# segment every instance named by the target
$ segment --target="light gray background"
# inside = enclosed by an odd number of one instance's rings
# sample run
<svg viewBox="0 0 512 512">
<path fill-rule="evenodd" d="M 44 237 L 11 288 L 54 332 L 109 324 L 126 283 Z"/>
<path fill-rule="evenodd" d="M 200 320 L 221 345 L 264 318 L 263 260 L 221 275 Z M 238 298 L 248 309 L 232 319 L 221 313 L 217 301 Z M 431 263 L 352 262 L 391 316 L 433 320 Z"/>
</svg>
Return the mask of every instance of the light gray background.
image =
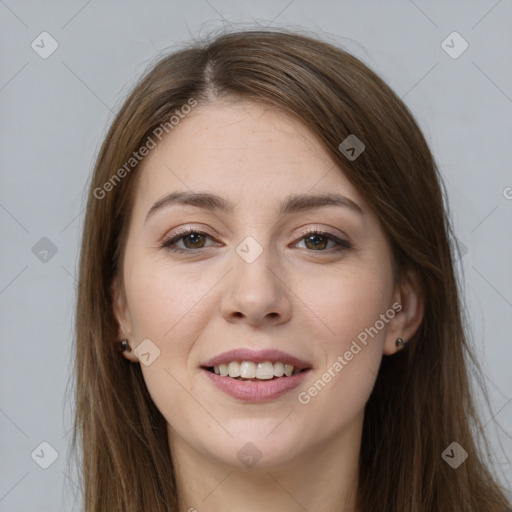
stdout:
<svg viewBox="0 0 512 512">
<path fill-rule="evenodd" d="M 219 27 L 252 28 L 257 24 L 269 26 L 306 27 L 327 40 L 345 47 L 378 72 L 407 103 L 424 131 L 447 184 L 453 220 L 464 255 L 458 266 L 462 274 L 478 357 L 484 368 L 491 397 L 491 410 L 481 411 L 504 482 L 511 488 L 512 469 L 504 454 L 512 454 L 512 441 L 501 433 L 501 448 L 492 417 L 507 431 L 512 433 L 512 374 L 511 370 L 512 292 L 512 186 L 511 159 L 512 70 L 510 65 L 512 13 L 511 0 L 451 1 L 374 1 L 281 0 L 253 2 L 232 0 L 148 1 L 38 1 L 0 0 L 1 67 L 0 84 L 1 153 L 0 219 L 1 223 L 0 314 L 2 356 L 0 366 L 0 511 L 78 511 L 71 494 L 76 485 L 76 476 L 66 468 L 66 457 L 70 436 L 72 404 L 63 400 L 70 372 L 76 264 L 83 213 L 84 189 L 106 127 L 134 81 L 159 52 Z M 60 46 L 48 59 L 42 59 L 30 46 L 43 30 L 49 32 Z M 455 30 L 470 44 L 467 50 L 455 60 L 444 51 L 440 43 Z M 44 440 L 59 453 L 57 460 L 45 471 L 30 456 Z M 31 250 L 42 237 L 50 238 L 58 252 L 44 263 Z"/>
</svg>

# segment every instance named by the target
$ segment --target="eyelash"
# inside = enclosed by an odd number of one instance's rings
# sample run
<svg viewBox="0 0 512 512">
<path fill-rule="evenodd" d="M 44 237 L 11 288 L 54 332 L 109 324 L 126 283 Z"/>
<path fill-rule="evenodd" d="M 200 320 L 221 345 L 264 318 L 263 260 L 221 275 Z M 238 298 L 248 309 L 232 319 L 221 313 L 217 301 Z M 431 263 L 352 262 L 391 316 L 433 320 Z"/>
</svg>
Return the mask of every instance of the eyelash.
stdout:
<svg viewBox="0 0 512 512">
<path fill-rule="evenodd" d="M 191 234 L 197 234 L 212 238 L 209 234 L 192 228 L 188 228 L 180 232 L 162 243 L 162 248 L 175 253 L 184 253 L 195 254 L 205 249 L 206 248 L 186 249 L 172 247 L 173 244 Z M 338 247 L 330 250 L 308 250 L 311 252 L 328 253 L 326 254 L 338 253 L 353 247 L 348 240 L 341 239 L 330 233 L 314 229 L 312 229 L 302 233 L 299 241 L 303 240 L 309 236 L 316 235 L 322 236 L 338 244 Z"/>
</svg>

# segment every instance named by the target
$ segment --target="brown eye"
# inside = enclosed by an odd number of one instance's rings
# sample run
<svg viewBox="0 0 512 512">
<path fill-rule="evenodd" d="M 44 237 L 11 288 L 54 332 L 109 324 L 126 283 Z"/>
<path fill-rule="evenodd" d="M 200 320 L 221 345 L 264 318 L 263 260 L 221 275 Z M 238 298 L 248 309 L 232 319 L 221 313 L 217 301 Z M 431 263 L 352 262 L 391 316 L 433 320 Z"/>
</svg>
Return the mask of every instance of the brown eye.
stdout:
<svg viewBox="0 0 512 512">
<path fill-rule="evenodd" d="M 350 243 L 346 240 L 342 240 L 330 233 L 313 230 L 304 234 L 300 241 L 304 241 L 306 249 L 315 252 L 324 252 L 328 253 L 335 252 L 339 252 L 352 247 Z M 329 249 L 327 246 L 330 241 L 334 244 Z"/>
<path fill-rule="evenodd" d="M 204 237 L 202 234 L 198 233 L 191 233 L 185 236 L 181 236 L 180 238 L 183 238 L 185 247 L 192 249 L 200 248 L 203 247 L 204 243 Z M 187 241 L 190 241 L 190 245 L 187 244 Z"/>
<path fill-rule="evenodd" d="M 307 249 L 308 248 L 316 250 L 321 250 L 325 249 L 329 241 L 325 236 L 318 234 L 309 235 L 304 238 Z"/>
<path fill-rule="evenodd" d="M 162 244 L 162 248 L 175 252 L 195 252 L 196 249 L 202 249 L 206 247 L 205 244 L 207 238 L 212 239 L 212 237 L 206 233 L 195 230 L 187 230 L 169 239 Z M 183 246 L 175 246 L 182 240 Z"/>
</svg>

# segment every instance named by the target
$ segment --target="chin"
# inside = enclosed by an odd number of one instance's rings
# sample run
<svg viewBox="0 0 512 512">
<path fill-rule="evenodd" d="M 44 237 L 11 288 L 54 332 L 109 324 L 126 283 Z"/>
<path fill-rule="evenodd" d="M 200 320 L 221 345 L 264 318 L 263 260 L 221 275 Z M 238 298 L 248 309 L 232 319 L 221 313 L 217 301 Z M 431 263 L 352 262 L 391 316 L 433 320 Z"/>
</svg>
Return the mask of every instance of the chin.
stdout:
<svg viewBox="0 0 512 512">
<path fill-rule="evenodd" d="M 303 440 L 290 434 L 289 429 L 283 437 L 276 432 L 269 435 L 272 429 L 251 433 L 251 429 L 245 429 L 244 433 L 237 434 L 233 433 L 234 438 L 225 443 L 216 443 L 212 446 L 205 445 L 211 455 L 224 464 L 238 469 L 257 470 L 267 470 L 290 463 L 298 454 L 295 450 Z M 202 441 L 207 443 L 212 441 L 212 438 Z"/>
</svg>

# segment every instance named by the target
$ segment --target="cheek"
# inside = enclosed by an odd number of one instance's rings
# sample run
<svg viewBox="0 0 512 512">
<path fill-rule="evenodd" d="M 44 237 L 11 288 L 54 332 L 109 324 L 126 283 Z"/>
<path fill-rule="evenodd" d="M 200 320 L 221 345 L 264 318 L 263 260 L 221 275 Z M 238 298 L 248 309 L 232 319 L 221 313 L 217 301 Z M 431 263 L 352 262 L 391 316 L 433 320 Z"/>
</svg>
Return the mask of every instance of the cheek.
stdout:
<svg viewBox="0 0 512 512">
<path fill-rule="evenodd" d="M 393 289 L 392 277 L 387 269 L 376 266 L 372 268 L 354 267 L 349 270 L 340 270 L 327 273 L 323 276 L 308 280 L 302 280 L 293 287 L 294 292 L 308 308 L 299 307 L 310 317 L 309 322 L 317 322 L 319 330 L 317 341 L 324 344 L 329 353 L 341 350 L 361 333 L 372 327 L 386 311 L 390 308 Z M 382 326 L 379 321 L 379 335 L 372 338 L 382 340 L 385 334 L 387 323 Z"/>
<path fill-rule="evenodd" d="M 324 357 L 323 365 L 316 370 L 315 378 L 299 391 L 298 401 L 308 410 L 322 416 L 324 411 L 329 411 L 323 418 L 326 428 L 334 431 L 363 409 L 372 391 L 381 361 L 388 322 L 393 318 L 395 312 L 390 310 L 390 299 L 392 295 L 392 280 L 387 272 L 375 269 L 348 273 L 339 272 L 335 278 L 321 282 L 314 289 L 304 286 L 297 293 L 317 316 L 318 334 L 315 340 Z"/>
<path fill-rule="evenodd" d="M 204 306 L 202 300 L 215 282 L 204 275 L 200 275 L 196 272 L 185 275 L 177 269 L 169 266 L 160 265 L 157 271 L 148 265 L 139 267 L 131 274 L 126 287 L 129 300 L 129 307 L 134 333 L 137 338 L 149 337 L 167 350 L 166 346 L 178 348 L 190 339 L 194 339 L 194 332 L 200 333 L 200 315 L 204 315 Z"/>
<path fill-rule="evenodd" d="M 126 286 L 134 339 L 136 345 L 147 339 L 151 341 L 154 351 L 159 354 L 150 365 L 140 364 L 148 390 L 161 412 L 169 418 L 183 407 L 190 407 L 190 398 L 183 388 L 190 389 L 194 378 L 199 370 L 193 366 L 194 359 L 189 356 L 207 326 L 218 305 L 218 300 L 212 300 L 214 287 L 218 280 L 218 274 L 201 272 L 192 270 L 185 272 L 174 266 L 166 265 L 147 264 L 133 267 L 126 282 Z"/>
<path fill-rule="evenodd" d="M 131 271 L 126 282 L 126 291 L 129 298 L 129 307 L 134 339 L 136 345 L 149 338 L 158 356 L 148 365 L 140 364 L 148 391 L 156 406 L 168 421 L 186 411 L 200 418 L 201 409 L 194 410 L 195 403 L 189 393 L 191 375 L 195 370 L 189 367 L 190 361 L 189 354 L 205 327 L 205 323 L 212 312 L 206 310 L 215 306 L 211 301 L 204 300 L 207 293 L 218 279 L 213 279 L 203 274 L 198 277 L 197 272 L 186 274 L 168 266 L 160 265 L 156 273 L 154 266 L 139 266 Z"/>
</svg>

